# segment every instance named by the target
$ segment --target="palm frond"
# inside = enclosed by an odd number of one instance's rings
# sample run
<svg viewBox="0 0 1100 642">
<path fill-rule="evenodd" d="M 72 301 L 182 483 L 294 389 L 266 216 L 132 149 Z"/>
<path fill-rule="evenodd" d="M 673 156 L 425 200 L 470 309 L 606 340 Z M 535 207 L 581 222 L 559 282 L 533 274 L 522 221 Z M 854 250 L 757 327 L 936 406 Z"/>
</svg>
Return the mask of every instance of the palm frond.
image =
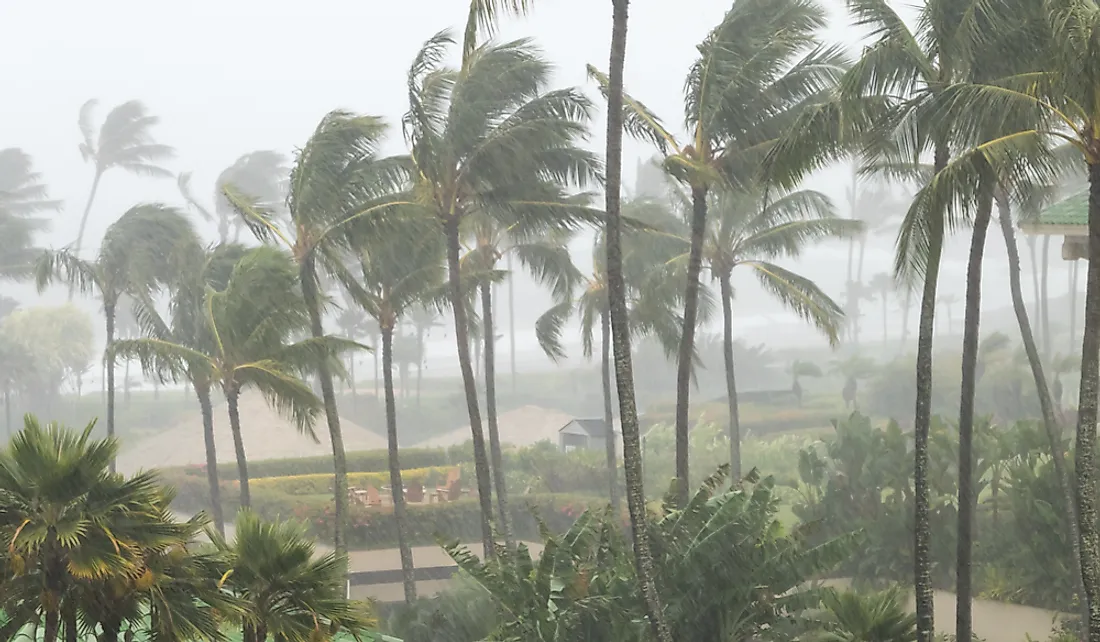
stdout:
<svg viewBox="0 0 1100 642">
<path fill-rule="evenodd" d="M 663 156 L 672 153 L 679 154 L 681 150 L 675 139 L 656 115 L 644 104 L 624 92 L 623 97 L 623 126 L 626 133 L 638 140 L 652 144 Z M 609 80 L 606 74 L 589 64 L 587 68 L 588 77 L 596 83 L 601 93 L 606 99 L 609 85 Z"/>
<path fill-rule="evenodd" d="M 774 296 L 786 307 L 802 318 L 812 323 L 825 334 L 834 347 L 839 341 L 839 327 L 844 316 L 843 309 L 812 281 L 777 265 L 763 261 L 749 261 L 745 263 L 754 269 L 762 286 Z"/>
</svg>

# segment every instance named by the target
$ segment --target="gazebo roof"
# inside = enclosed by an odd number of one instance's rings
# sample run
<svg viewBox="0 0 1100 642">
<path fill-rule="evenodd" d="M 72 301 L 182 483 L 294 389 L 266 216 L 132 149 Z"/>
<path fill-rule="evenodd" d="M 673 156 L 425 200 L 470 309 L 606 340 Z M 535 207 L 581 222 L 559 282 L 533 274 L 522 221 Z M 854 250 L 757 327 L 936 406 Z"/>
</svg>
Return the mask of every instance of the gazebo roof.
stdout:
<svg viewBox="0 0 1100 642">
<path fill-rule="evenodd" d="M 1037 219 L 1022 223 L 1021 228 L 1025 233 L 1039 235 L 1073 235 L 1079 235 L 1084 234 L 1088 223 L 1088 190 L 1083 190 L 1049 206 L 1040 213 Z"/>
</svg>

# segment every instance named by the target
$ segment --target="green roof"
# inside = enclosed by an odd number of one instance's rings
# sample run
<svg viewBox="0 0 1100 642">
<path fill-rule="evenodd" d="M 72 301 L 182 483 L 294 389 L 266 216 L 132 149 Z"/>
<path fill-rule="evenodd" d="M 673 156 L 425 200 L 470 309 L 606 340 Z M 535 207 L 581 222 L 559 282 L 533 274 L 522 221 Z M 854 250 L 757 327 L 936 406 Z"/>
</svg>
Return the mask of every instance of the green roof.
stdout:
<svg viewBox="0 0 1100 642">
<path fill-rule="evenodd" d="M 1062 226 L 1088 226 L 1088 191 L 1084 190 L 1060 201 L 1048 207 L 1041 212 L 1035 224 L 1039 225 Z"/>
</svg>

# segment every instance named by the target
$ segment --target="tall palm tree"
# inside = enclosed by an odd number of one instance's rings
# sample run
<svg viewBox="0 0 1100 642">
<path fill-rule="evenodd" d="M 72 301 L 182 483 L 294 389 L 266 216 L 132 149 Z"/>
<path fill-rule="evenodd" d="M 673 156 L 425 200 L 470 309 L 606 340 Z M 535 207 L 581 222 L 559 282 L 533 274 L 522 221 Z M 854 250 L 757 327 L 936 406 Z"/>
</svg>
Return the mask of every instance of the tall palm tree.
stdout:
<svg viewBox="0 0 1100 642">
<path fill-rule="evenodd" d="M 571 235 L 568 230 L 548 229 L 544 221 L 527 221 L 522 210 L 517 217 L 506 210 L 491 216 L 472 214 L 467 221 L 467 227 L 473 237 L 475 247 L 463 257 L 464 266 L 479 276 L 477 288 L 480 294 L 482 334 L 481 344 L 484 351 L 485 400 L 492 476 L 498 505 L 499 528 L 509 543 L 511 538 L 503 459 L 497 421 L 496 401 L 494 309 L 492 295 L 498 261 L 505 256 L 515 258 L 540 283 L 550 289 L 553 300 L 558 304 L 568 304 L 581 276 L 571 260 L 568 245 Z"/>
<path fill-rule="evenodd" d="M 889 319 L 889 303 L 890 293 L 893 288 L 893 279 L 888 273 L 882 272 L 875 275 L 870 281 L 869 286 L 871 290 L 876 292 L 882 304 L 883 324 L 883 345 L 885 346 L 888 341 Z"/>
<path fill-rule="evenodd" d="M 234 187 L 266 207 L 279 208 L 285 199 L 289 170 L 286 157 L 277 151 L 261 150 L 243 155 L 219 174 L 215 182 L 213 211 L 201 203 L 191 192 L 191 172 L 185 172 L 178 175 L 177 184 L 184 201 L 201 216 L 204 221 L 217 223 L 219 243 L 238 242 L 243 225 L 241 219 L 236 215 L 222 190 L 227 184 Z M 231 229 L 234 236 L 230 240 Z"/>
<path fill-rule="evenodd" d="M 981 134 L 992 126 L 1019 129 L 998 139 L 996 146 L 988 143 L 976 147 L 988 157 L 1010 145 L 1012 152 L 1049 144 L 1050 140 L 1067 143 L 1066 149 L 1087 167 L 1090 187 L 1089 212 L 1090 235 L 1100 239 L 1100 106 L 1095 100 L 1095 91 L 1100 85 L 1100 52 L 1092 44 L 1100 33 L 1100 5 L 1072 0 L 1051 0 L 1040 5 L 1029 4 L 1024 37 L 1031 56 L 1017 56 L 1018 69 L 994 81 L 957 83 L 945 90 L 946 117 L 959 120 L 958 128 L 965 140 L 981 142 Z M 1100 638 L 1100 537 L 1095 524 L 1097 499 L 1093 482 L 1098 391 L 1100 387 L 1100 305 L 1088 297 L 1100 296 L 1100 241 L 1090 245 L 1077 433 L 1076 474 L 1081 569 L 1086 596 L 1090 638 Z M 998 115 L 991 126 L 990 114 Z"/>
<path fill-rule="evenodd" d="M 431 218 L 409 214 L 402 220 L 387 225 L 386 235 L 363 239 L 359 245 L 359 261 L 363 277 L 362 287 L 349 291 L 356 303 L 376 321 L 381 331 L 381 345 L 383 368 L 389 473 L 406 603 L 411 604 L 417 599 L 412 553 L 406 537 L 406 502 L 403 488 L 398 448 L 397 414 L 393 382 L 394 356 L 394 332 L 414 306 L 431 304 L 440 297 L 445 273 L 443 240 L 436 221 Z"/>
<path fill-rule="evenodd" d="M 641 225 L 625 231 L 623 237 L 623 269 L 627 303 L 628 328 L 635 339 L 655 338 L 667 354 L 674 355 L 678 348 L 681 321 L 675 311 L 681 307 L 684 293 L 682 264 L 675 261 L 681 249 L 678 239 L 683 235 L 683 227 L 666 205 L 656 201 L 638 199 L 622 204 L 621 209 L 630 220 Z M 612 342 L 606 256 L 606 233 L 599 229 L 593 247 L 593 274 L 583 278 L 579 298 L 554 305 L 537 320 L 535 328 L 540 347 L 555 362 L 566 355 L 560 339 L 563 327 L 574 313 L 580 320 L 583 357 L 589 360 L 593 357 L 597 325 L 600 333 L 601 374 L 604 422 L 608 429 L 605 434 L 605 454 L 609 477 L 609 493 L 613 510 L 620 510 L 617 474 L 618 462 L 615 440 L 612 382 Z"/>
<path fill-rule="evenodd" d="M 655 579 L 655 565 L 648 537 L 648 520 L 642 473 L 641 441 L 634 389 L 625 283 L 623 269 L 621 193 L 622 187 L 622 137 L 628 114 L 624 109 L 623 77 L 627 41 L 629 0 L 611 0 L 613 9 L 609 67 L 605 92 L 607 108 L 605 208 L 606 217 L 605 228 L 608 311 L 614 356 L 623 446 L 624 472 L 636 571 L 647 618 L 657 642 L 672 642 L 672 634 L 664 614 Z"/>
<path fill-rule="evenodd" d="M 350 232 L 353 228 L 374 226 L 397 203 L 409 204 L 395 196 L 407 180 L 406 162 L 401 159 L 379 157 L 378 150 L 387 127 L 381 119 L 334 110 L 323 118 L 293 163 L 286 203 L 286 219 L 277 211 L 231 184 L 222 188 L 223 195 L 259 239 L 286 247 L 298 266 L 301 291 L 309 317 L 309 329 L 313 338 L 319 340 L 326 336 L 323 325 L 324 294 L 321 288 L 321 277 L 328 274 L 344 286 L 355 280 L 344 265 L 344 257 L 350 249 Z M 334 466 L 334 545 L 338 552 L 346 552 L 348 490 L 346 456 L 336 400 L 331 363 L 323 358 L 316 365 L 333 452 Z"/>
<path fill-rule="evenodd" d="M 19 148 L 0 149 L 0 278 L 23 278 L 33 272 L 36 250 L 34 246 L 36 235 L 49 229 L 51 222 L 40 214 L 60 210 L 61 202 L 49 199 L 48 191 L 39 173 L 34 171 L 31 157 Z"/>
<path fill-rule="evenodd" d="M 822 97 L 840 78 L 845 60 L 840 48 L 822 47 L 818 33 L 827 23 L 827 11 L 814 0 L 744 0 L 736 3 L 698 47 L 700 56 L 691 67 L 685 83 L 685 123 L 690 138 L 681 143 L 666 129 L 658 118 L 634 98 L 624 98 L 631 112 L 626 131 L 656 146 L 664 156 L 664 170 L 691 191 L 692 210 L 683 325 L 677 370 L 676 437 L 676 470 L 679 500 L 688 501 L 688 453 L 689 401 L 693 359 L 709 192 L 724 185 L 739 187 L 755 175 L 770 148 L 805 107 Z M 590 73 L 606 88 L 606 78 L 591 68 Z"/>
<path fill-rule="evenodd" d="M 817 192 L 805 190 L 784 194 L 773 200 L 766 200 L 758 190 L 727 190 L 713 191 L 708 209 L 712 214 L 704 239 L 703 257 L 712 277 L 719 282 L 723 313 L 723 350 L 728 401 L 728 421 L 731 475 L 734 480 L 741 480 L 741 437 L 735 376 L 732 303 L 734 296 L 732 277 L 734 268 L 743 266 L 752 270 L 763 288 L 786 307 L 824 332 L 833 346 L 839 341 L 839 327 L 844 311 L 810 279 L 775 264 L 774 258 L 797 258 L 808 243 L 824 239 L 850 237 L 861 232 L 863 221 L 836 218 L 828 198 Z"/>
<path fill-rule="evenodd" d="M 63 281 L 71 290 L 100 297 L 103 308 L 106 330 L 106 350 L 114 344 L 117 307 L 123 295 L 146 296 L 160 286 L 172 282 L 181 267 L 195 251 L 197 238 L 191 224 L 178 210 L 158 204 L 145 204 L 132 207 L 109 227 L 94 259 L 86 260 L 69 250 L 45 251 L 39 256 L 36 266 L 36 283 L 40 293 L 55 281 Z M 108 437 L 115 435 L 115 406 L 114 359 L 109 354 L 106 359 L 106 412 Z"/>
<path fill-rule="evenodd" d="M 209 289 L 225 291 L 234 268 L 247 251 L 242 245 L 218 245 L 198 254 L 186 263 L 171 285 L 168 320 L 163 319 L 151 298 L 141 297 L 135 301 L 136 318 L 147 340 L 168 344 L 175 344 L 209 355 L 216 350 L 215 338 L 207 321 L 206 298 Z M 170 358 L 141 364 L 146 375 L 156 379 L 185 380 L 195 392 L 202 418 L 206 468 L 210 495 L 211 516 L 218 532 L 224 534 L 225 521 L 221 502 L 212 400 L 211 393 L 214 382 L 205 363 Z M 115 353 L 132 357 L 140 356 L 129 341 L 115 344 Z"/>
<path fill-rule="evenodd" d="M 846 282 L 856 284 L 848 294 L 858 294 L 859 286 L 863 286 L 863 272 L 865 253 L 870 233 L 882 233 L 890 229 L 893 218 L 898 212 L 890 188 L 880 180 L 870 180 L 860 176 L 858 165 L 852 167 L 852 183 L 846 190 L 846 199 L 852 218 L 863 222 L 865 227 L 862 235 L 849 241 L 847 275 Z M 850 323 L 851 339 L 858 344 L 859 338 L 859 309 L 860 297 L 850 295 L 845 307 L 846 315 Z M 859 244 L 858 261 L 854 262 L 855 256 L 855 246 Z"/>
<path fill-rule="evenodd" d="M 316 371 L 317 363 L 333 363 L 335 354 L 354 348 L 358 344 L 336 337 L 309 338 L 291 343 L 291 337 L 308 329 L 310 320 L 298 286 L 298 269 L 288 255 L 278 248 L 262 246 L 248 252 L 235 265 L 224 290 L 208 289 L 204 303 L 205 329 L 214 340 L 197 348 L 156 338 L 117 341 L 111 354 L 132 355 L 141 360 L 143 369 L 173 368 L 180 373 L 195 371 L 204 379 L 219 386 L 225 398 L 238 468 L 241 507 L 251 506 L 248 471 L 238 404 L 241 392 L 249 388 L 259 390 L 273 407 L 293 421 L 298 431 L 315 439 L 312 426 L 324 407 L 302 376 Z"/>
<path fill-rule="evenodd" d="M 460 246 L 466 222 L 472 215 L 502 221 L 521 220 L 528 229 L 547 232 L 574 229 L 580 221 L 594 219 L 592 211 L 566 193 L 571 184 L 583 189 L 596 179 L 600 161 L 578 146 L 585 134 L 592 104 L 576 89 L 545 91 L 551 66 L 528 40 L 474 47 L 460 69 L 447 68 L 442 61 L 453 40 L 447 31 L 430 38 L 415 59 L 408 74 L 410 108 L 404 118 L 404 132 L 411 149 L 415 194 L 441 225 L 447 242 L 449 280 L 457 346 L 473 440 L 478 490 L 482 511 L 485 554 L 492 554 L 490 468 L 485 446 L 473 367 L 470 357 L 469 323 L 460 269 Z"/>
<path fill-rule="evenodd" d="M 416 404 L 419 409 L 421 401 L 421 382 L 427 359 L 427 347 L 426 340 L 433 327 L 439 326 L 440 312 L 432 307 L 425 305 L 416 305 L 409 311 L 409 318 L 414 327 L 417 345 L 417 352 L 419 356 L 416 369 Z"/>
<path fill-rule="evenodd" d="M 264 522 L 249 511 L 243 511 L 238 519 L 232 544 L 216 534 L 210 535 L 229 568 L 222 579 L 225 589 L 240 600 L 243 607 L 243 642 L 265 642 L 269 640 L 323 640 L 342 632 L 358 637 L 373 622 L 365 604 L 349 601 L 346 596 L 345 571 L 347 564 L 346 556 L 332 552 L 319 557 L 316 553 L 314 539 L 307 534 L 302 525 L 292 522 Z"/>
<path fill-rule="evenodd" d="M 80 110 L 78 122 L 83 140 L 79 148 L 84 161 L 92 164 L 94 169 L 93 181 L 81 220 L 77 236 L 72 246 L 72 254 L 80 256 L 86 227 L 101 180 L 105 173 L 115 168 L 139 175 L 166 178 L 173 174 L 160 164 L 172 158 L 175 151 L 169 146 L 156 143 L 151 130 L 160 120 L 149 113 L 142 101 L 134 100 L 120 104 L 111 110 L 97 130 L 92 121 L 99 101 L 92 99 L 83 104 Z"/>
</svg>

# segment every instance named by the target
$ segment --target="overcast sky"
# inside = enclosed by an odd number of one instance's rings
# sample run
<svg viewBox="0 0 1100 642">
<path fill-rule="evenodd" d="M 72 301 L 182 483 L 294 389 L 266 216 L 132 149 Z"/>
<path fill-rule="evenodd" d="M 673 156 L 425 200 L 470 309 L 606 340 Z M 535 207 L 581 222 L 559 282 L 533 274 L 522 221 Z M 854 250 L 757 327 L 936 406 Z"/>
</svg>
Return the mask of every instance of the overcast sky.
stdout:
<svg viewBox="0 0 1100 642">
<path fill-rule="evenodd" d="M 289 154 L 304 141 L 323 114 L 337 107 L 380 116 L 396 126 L 406 107 L 405 78 L 408 63 L 424 41 L 442 28 L 460 28 L 469 4 L 464 0 L 195 0 L 173 3 L 145 0 L 0 0 L 0 147 L 20 147 L 32 154 L 55 196 L 67 203 L 46 243 L 59 247 L 72 241 L 91 179 L 91 168 L 83 163 L 77 148 L 80 138 L 76 122 L 79 106 L 90 97 L 100 99 L 99 119 L 117 103 L 139 97 L 162 122 L 154 131 L 159 141 L 177 148 L 172 170 L 194 172 L 193 185 L 200 198 L 209 198 L 215 175 L 245 152 L 270 148 Z M 625 84 L 629 90 L 675 126 L 682 122 L 682 78 L 696 54 L 695 46 L 730 6 L 719 0 L 633 0 Z M 557 85 L 586 85 L 585 63 L 607 68 L 611 3 L 598 0 L 537 0 L 532 16 L 505 23 L 500 38 L 532 36 L 557 66 Z M 108 224 L 133 203 L 155 199 L 179 205 L 174 181 L 139 178 L 112 171 L 103 181 L 87 236 L 95 245 Z M 838 245 L 809 253 L 799 264 L 838 298 L 843 285 L 845 248 Z M 996 266 L 986 280 L 990 302 L 1007 302 L 1003 242 L 991 232 L 990 259 Z M 775 315 L 779 310 L 758 294 L 751 281 L 739 282 L 739 308 L 758 315 Z M 949 252 L 947 290 L 961 294 L 966 241 L 955 241 Z M 866 275 L 889 269 L 893 238 L 884 238 L 868 253 Z M 841 207 L 846 174 L 839 170 L 815 178 L 810 185 L 828 193 Z M 825 38 L 859 48 L 859 39 L 840 12 Z M 636 161 L 650 151 L 629 142 L 624 163 L 628 181 L 633 180 Z M 393 128 L 387 151 L 404 149 L 399 128 Z M 589 145 L 602 150 L 602 117 Z M 876 328 L 882 317 L 870 303 L 868 324 Z M 1064 278 L 1056 278 L 1051 292 L 1065 292 Z"/>
</svg>

